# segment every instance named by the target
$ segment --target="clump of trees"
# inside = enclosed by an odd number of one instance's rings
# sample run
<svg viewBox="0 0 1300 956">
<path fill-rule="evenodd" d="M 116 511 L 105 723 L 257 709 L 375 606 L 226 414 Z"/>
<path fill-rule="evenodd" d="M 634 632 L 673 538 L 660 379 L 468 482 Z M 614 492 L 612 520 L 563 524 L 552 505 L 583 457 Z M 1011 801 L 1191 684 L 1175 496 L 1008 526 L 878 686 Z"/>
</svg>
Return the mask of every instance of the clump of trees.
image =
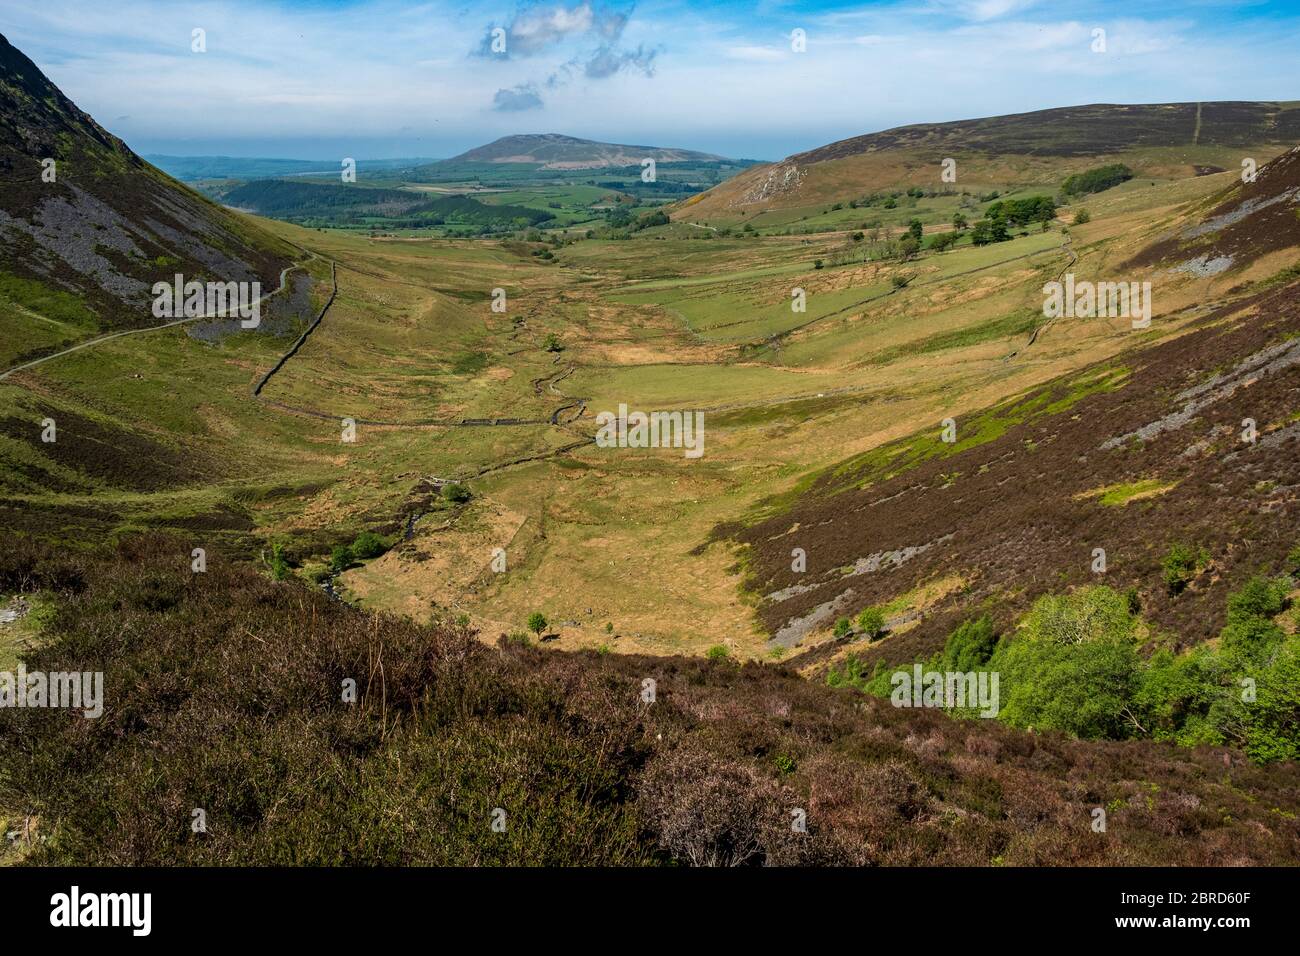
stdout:
<svg viewBox="0 0 1300 956">
<path fill-rule="evenodd" d="M 1009 199 L 993 202 L 985 211 L 986 218 L 992 220 L 1003 219 L 1008 225 L 1021 226 L 1034 222 L 1049 222 L 1056 216 L 1056 203 L 1051 197 L 1039 195 L 1018 199 Z"/>
<path fill-rule="evenodd" d="M 360 561 L 369 560 L 380 556 L 387 552 L 391 546 L 388 540 L 373 531 L 362 531 L 351 544 L 337 545 L 332 549 L 329 564 L 330 571 L 335 574 L 343 572 Z"/>
<path fill-rule="evenodd" d="M 1047 196 L 1032 196 L 1021 199 L 1004 199 L 991 202 L 985 211 L 985 216 L 976 222 L 971 230 L 972 243 L 979 246 L 1011 239 L 1010 228 L 1022 227 L 1034 222 L 1042 222 L 1044 229 L 1056 214 L 1056 204 L 1054 198 Z M 966 220 L 959 212 L 954 218 L 954 225 L 960 217 L 963 227 Z"/>
<path fill-rule="evenodd" d="M 1081 196 L 1106 190 L 1134 177 L 1133 171 L 1125 164 L 1119 163 L 1099 167 L 1067 177 L 1062 184 L 1062 193 L 1066 196 Z"/>
<path fill-rule="evenodd" d="M 1144 660 L 1140 645 L 1149 635 L 1133 596 L 1100 585 L 1038 598 L 1015 631 L 998 636 L 988 616 L 966 621 L 950 634 L 942 650 L 923 663 L 924 670 L 965 673 L 984 670 L 1000 675 L 1000 720 L 1017 727 L 1060 730 L 1078 738 L 1155 739 L 1191 746 L 1206 744 L 1238 746 L 1256 762 L 1297 759 L 1300 748 L 1300 634 L 1288 634 L 1273 620 L 1286 610 L 1294 577 L 1255 575 L 1227 599 L 1227 620 L 1217 646 L 1202 645 L 1180 653 L 1161 647 Z M 878 696 L 890 697 L 893 671 L 911 666 L 887 667 L 880 662 L 869 673 L 860 659 L 853 658 L 828 674 L 828 684 L 854 686 Z M 1288 561 L 1288 572 L 1300 566 L 1299 547 Z"/>
<path fill-rule="evenodd" d="M 1001 218 L 993 219 L 986 219 L 977 220 L 971 230 L 971 240 L 974 245 L 981 246 L 997 242 L 1007 241 L 1010 237 L 1006 220 Z"/>
</svg>

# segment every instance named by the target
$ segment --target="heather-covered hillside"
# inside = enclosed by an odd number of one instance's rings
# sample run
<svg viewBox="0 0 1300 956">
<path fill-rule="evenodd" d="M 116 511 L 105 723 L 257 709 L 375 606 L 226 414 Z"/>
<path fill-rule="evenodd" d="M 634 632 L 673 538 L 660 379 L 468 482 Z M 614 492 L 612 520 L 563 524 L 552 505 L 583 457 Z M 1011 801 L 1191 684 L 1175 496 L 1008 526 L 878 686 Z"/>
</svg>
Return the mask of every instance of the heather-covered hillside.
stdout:
<svg viewBox="0 0 1300 956">
<path fill-rule="evenodd" d="M 29 668 L 103 670 L 105 713 L 93 721 L 65 711 L 14 710 L 1 725 L 0 805 L 13 817 L 35 819 L 38 837 L 24 848 L 26 862 L 50 864 L 799 864 L 1283 864 L 1300 853 L 1300 777 L 1294 763 L 1259 767 L 1222 748 L 1187 749 L 1152 743 L 1090 743 L 922 710 L 903 710 L 859 693 L 811 683 L 776 665 L 547 651 L 503 639 L 491 647 L 452 621 L 425 627 L 348 608 L 322 594 L 216 558 L 195 575 L 183 543 L 146 537 L 98 558 L 76 558 L 8 540 L 0 551 L 0 590 L 43 588 L 60 596 L 42 647 L 26 655 Z M 1092 828 L 1096 807 L 1108 814 L 1105 833 Z M 206 833 L 191 827 L 197 809 L 205 811 Z"/>
</svg>

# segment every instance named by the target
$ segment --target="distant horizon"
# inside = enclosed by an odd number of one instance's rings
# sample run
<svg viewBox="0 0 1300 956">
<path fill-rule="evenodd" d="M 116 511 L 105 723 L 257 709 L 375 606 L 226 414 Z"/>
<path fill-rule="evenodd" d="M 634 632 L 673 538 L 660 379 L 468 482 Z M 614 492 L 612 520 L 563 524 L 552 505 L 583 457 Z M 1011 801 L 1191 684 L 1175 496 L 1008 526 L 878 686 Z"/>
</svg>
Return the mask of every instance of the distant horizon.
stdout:
<svg viewBox="0 0 1300 956">
<path fill-rule="evenodd" d="M 742 161 L 776 162 L 805 151 L 848 139 L 912 125 L 940 124 L 992 118 L 1009 114 L 988 114 L 984 115 L 920 120 L 877 129 L 866 129 L 830 140 L 794 147 L 778 155 L 762 156 L 727 153 L 706 144 L 656 141 L 644 137 L 624 141 L 551 129 L 501 134 L 489 140 L 467 144 L 437 157 L 392 151 L 384 155 L 364 154 L 352 156 L 359 162 L 405 160 L 419 160 L 425 162 L 441 162 L 504 138 L 531 135 L 560 135 L 612 145 L 642 145 L 657 148 L 674 148 L 714 154 L 728 159 Z M 170 141 L 170 149 L 141 147 L 123 138 L 135 153 L 147 158 L 151 155 L 185 159 L 212 158 L 279 160 L 303 162 L 336 162 L 342 154 L 337 147 L 320 149 L 309 155 L 288 155 L 303 147 L 291 145 L 277 153 L 245 151 L 257 148 L 250 146 L 234 146 L 235 151 L 209 152 L 201 151 L 209 141 L 200 141 L 193 152 L 186 151 L 192 141 Z M 1072 103 L 1021 112 L 1039 112 L 1044 110 L 1074 108 L 1097 105 L 1136 106 L 1198 102 L 1194 100 L 1163 100 L 1141 101 Z M 1277 103 L 1300 102 L 1299 98 L 1257 97 L 1244 100 L 1203 100 L 1199 102 L 1262 102 Z M 262 141 L 265 149 L 276 149 L 277 143 L 298 141 Z"/>
<path fill-rule="evenodd" d="M 122 0 L 109 10 L 58 0 L 31 7 L 0 0 L 0 30 L 81 107 L 139 152 L 181 156 L 300 159 L 450 157 L 505 135 L 557 131 L 602 142 L 650 144 L 766 161 L 886 128 L 1099 103 L 1259 101 L 1257 92 L 1295 85 L 1294 51 L 1300 43 L 1300 11 L 1289 4 L 1202 0 L 1173 12 L 1157 0 L 1083 0 L 1066 11 L 1046 0 L 800 0 L 751 4 L 722 0 L 703 11 L 682 0 L 526 0 L 498 5 L 472 0 L 432 0 L 415 5 L 392 0 L 222 0 L 191 9 L 148 0 Z"/>
</svg>

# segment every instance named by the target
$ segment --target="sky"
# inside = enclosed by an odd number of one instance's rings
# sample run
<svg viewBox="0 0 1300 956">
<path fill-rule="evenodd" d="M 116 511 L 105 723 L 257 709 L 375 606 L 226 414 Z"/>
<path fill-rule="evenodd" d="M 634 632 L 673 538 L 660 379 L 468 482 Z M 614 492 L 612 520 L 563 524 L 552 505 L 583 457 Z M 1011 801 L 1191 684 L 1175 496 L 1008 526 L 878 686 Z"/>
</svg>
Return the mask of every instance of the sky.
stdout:
<svg viewBox="0 0 1300 956">
<path fill-rule="evenodd" d="M 610 142 L 691 148 L 739 158 L 774 159 L 847 137 L 895 126 L 1092 103 L 1300 99 L 1300 0 L 910 0 L 737 3 L 673 0 L 406 3 L 395 0 L 167 0 L 0 0 L 0 31 L 79 105 L 138 152 L 311 159 L 447 157 L 508 134 L 554 132 Z"/>
</svg>

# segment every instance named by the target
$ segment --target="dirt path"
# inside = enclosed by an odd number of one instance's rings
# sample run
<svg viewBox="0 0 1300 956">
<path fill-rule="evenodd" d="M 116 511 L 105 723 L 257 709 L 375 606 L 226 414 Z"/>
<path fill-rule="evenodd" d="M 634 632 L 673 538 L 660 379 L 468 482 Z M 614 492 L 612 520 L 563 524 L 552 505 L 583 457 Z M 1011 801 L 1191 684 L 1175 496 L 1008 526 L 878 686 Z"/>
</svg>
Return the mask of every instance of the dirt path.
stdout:
<svg viewBox="0 0 1300 956">
<path fill-rule="evenodd" d="M 193 322 L 224 317 L 220 315 L 205 315 L 184 318 L 160 325 L 146 328 L 125 330 L 97 337 L 75 345 L 63 350 L 11 368 L 0 374 L 0 381 L 4 380 L 14 373 L 25 370 L 74 352 L 114 339 L 129 335 L 151 332 L 174 327 Z M 302 263 L 295 263 L 281 270 L 279 286 L 273 291 L 260 296 L 255 302 L 259 304 L 284 290 L 289 272 L 302 266 Z"/>
</svg>

